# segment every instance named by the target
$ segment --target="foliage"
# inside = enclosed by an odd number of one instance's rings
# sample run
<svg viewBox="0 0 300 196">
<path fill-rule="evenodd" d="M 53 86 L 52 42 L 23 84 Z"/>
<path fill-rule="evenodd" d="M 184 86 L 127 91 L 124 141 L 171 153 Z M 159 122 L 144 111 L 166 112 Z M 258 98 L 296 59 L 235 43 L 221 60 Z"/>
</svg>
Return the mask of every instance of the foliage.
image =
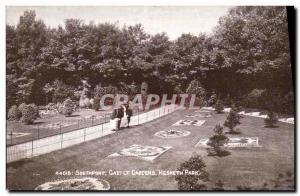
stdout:
<svg viewBox="0 0 300 196">
<path fill-rule="evenodd" d="M 39 118 L 40 117 L 39 113 L 39 109 L 38 106 L 37 106 L 34 104 L 28 104 L 34 109 L 35 113 L 35 119 Z"/>
<path fill-rule="evenodd" d="M 180 190 L 186 191 L 193 190 L 203 190 L 207 187 L 205 183 L 208 181 L 209 174 L 206 172 L 205 168 L 206 166 L 202 159 L 200 155 L 193 155 L 190 159 L 185 162 L 181 163 L 179 169 L 178 167 L 178 171 L 182 171 L 185 175 L 176 175 L 175 178 L 176 182 L 177 181 L 179 191 Z M 199 175 L 189 175 L 184 173 L 187 171 L 195 171 L 199 172 Z"/>
<path fill-rule="evenodd" d="M 215 105 L 215 109 L 217 113 L 223 113 L 224 107 L 224 106 L 221 100 L 217 100 L 216 104 Z"/>
<path fill-rule="evenodd" d="M 148 92 L 148 84 L 145 82 L 144 81 L 141 85 L 141 93 L 142 95 L 146 95 Z"/>
<path fill-rule="evenodd" d="M 205 99 L 206 93 L 205 89 L 204 89 L 199 81 L 195 80 L 191 81 L 191 82 L 186 90 L 186 93 L 189 94 L 194 94 L 198 97 L 203 98 L 201 99 Z"/>
<path fill-rule="evenodd" d="M 267 116 L 266 120 L 265 118 L 264 121 L 266 127 L 271 127 L 269 128 L 275 127 L 275 125 L 278 121 L 278 115 L 272 111 L 268 111 Z"/>
<path fill-rule="evenodd" d="M 22 113 L 22 117 L 21 119 L 24 124 L 33 124 L 33 123 L 36 118 L 36 110 L 31 104 L 29 105 L 25 105 L 23 108 Z"/>
<path fill-rule="evenodd" d="M 215 92 L 216 91 L 213 91 L 209 99 L 208 100 L 208 106 L 213 106 L 218 103 L 217 96 Z"/>
<path fill-rule="evenodd" d="M 263 94 L 266 90 L 264 89 L 253 89 L 247 96 L 247 107 L 249 107 L 253 108 L 257 107 L 261 108 L 262 105 L 260 105 L 261 103 L 261 98 Z"/>
<path fill-rule="evenodd" d="M 60 80 L 56 80 L 53 82 L 54 90 L 55 88 L 53 95 L 53 99 L 52 99 L 54 103 L 61 102 L 63 102 L 66 98 L 71 97 L 74 95 L 74 89 L 71 87 L 65 84 L 61 81 Z"/>
<path fill-rule="evenodd" d="M 16 105 L 14 105 L 9 109 L 8 114 L 8 120 L 13 121 L 19 120 L 21 118 L 22 114 L 21 112 Z"/>
<path fill-rule="evenodd" d="M 210 136 L 208 143 L 206 144 L 212 148 L 209 148 L 208 151 L 208 155 L 211 156 L 226 156 L 230 154 L 229 152 L 223 149 L 224 145 L 228 143 L 229 142 L 229 138 L 223 133 L 223 127 L 219 124 L 217 125 L 216 125 L 213 131 L 214 131 L 214 134 L 211 138 Z"/>
<path fill-rule="evenodd" d="M 21 103 L 18 107 L 19 111 L 22 112 L 24 108 L 27 104 L 23 103 Z"/>
<path fill-rule="evenodd" d="M 230 131 L 229 133 L 235 134 L 240 133 L 234 129 L 239 123 L 240 125 L 240 116 L 237 111 L 237 109 L 233 106 L 232 106 L 230 111 L 224 123 L 224 126 L 228 127 Z"/>
<path fill-rule="evenodd" d="M 286 7 L 279 7 L 240 6 L 230 9 L 229 13 L 221 18 L 213 33 L 209 35 L 201 34 L 197 36 L 189 34 L 183 34 L 174 40 L 170 40 L 166 34 L 162 33 L 154 35 L 148 35 L 140 24 L 120 28 L 115 24 L 85 24 L 80 19 L 67 19 L 64 25 L 55 28 L 47 27 L 42 20 L 37 19 L 34 11 L 25 11 L 16 26 L 6 25 L 6 51 L 7 111 L 11 106 L 23 103 L 47 104 L 51 100 L 56 103 L 61 102 L 68 97 L 74 98 L 74 92 L 81 84 L 81 79 L 85 78 L 93 88 L 100 82 L 104 88 L 109 85 L 120 87 L 120 77 L 126 85 L 133 83 L 140 84 L 145 81 L 149 86 L 151 93 L 162 93 L 170 94 L 174 93 L 174 87 L 181 85 L 180 89 L 189 89 L 187 93 L 195 93 L 204 100 L 205 94 L 203 87 L 210 93 L 213 88 L 220 98 L 229 96 L 228 103 L 223 99 L 225 105 L 231 105 L 231 100 L 240 96 L 246 97 L 253 89 L 265 89 L 267 93 L 261 98 L 262 102 L 250 103 L 251 107 L 266 109 L 271 103 L 273 111 L 293 114 L 294 107 L 292 78 L 289 47 L 289 39 L 286 18 Z M 122 88 L 117 90 L 124 92 Z M 87 97 L 95 97 L 95 94 Z"/>
<path fill-rule="evenodd" d="M 74 106 L 72 100 L 68 98 L 69 99 L 66 99 L 63 103 L 63 114 L 67 116 L 71 116 L 71 115 L 74 111 Z"/>
<path fill-rule="evenodd" d="M 92 106 L 95 111 L 98 111 L 100 108 L 100 97 L 98 96 L 97 95 L 94 99 L 94 101 L 93 106 Z"/>
</svg>

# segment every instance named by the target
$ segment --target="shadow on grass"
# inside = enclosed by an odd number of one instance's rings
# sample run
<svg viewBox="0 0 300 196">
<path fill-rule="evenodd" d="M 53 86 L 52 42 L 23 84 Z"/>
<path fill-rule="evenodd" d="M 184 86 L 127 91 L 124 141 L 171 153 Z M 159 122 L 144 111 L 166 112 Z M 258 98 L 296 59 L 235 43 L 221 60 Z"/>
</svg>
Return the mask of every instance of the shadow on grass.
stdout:
<svg viewBox="0 0 300 196">
<path fill-rule="evenodd" d="M 44 124 L 46 122 L 33 122 L 33 123 L 29 125 L 35 125 Z"/>
<path fill-rule="evenodd" d="M 75 114 L 74 115 L 66 116 L 64 116 L 68 118 L 71 117 L 77 117 L 81 115 Z"/>
<path fill-rule="evenodd" d="M 7 168 L 10 167 L 11 167 L 15 169 L 19 168 L 20 167 L 21 167 L 27 163 L 29 163 L 33 162 L 32 159 L 26 158 L 28 159 L 24 159 L 10 163 L 7 164 Z"/>
<path fill-rule="evenodd" d="M 208 151 L 207 149 L 208 155 L 208 156 L 221 157 L 223 157 L 231 155 L 231 152 L 227 151 L 228 150 L 223 150 L 219 152 L 215 152 L 215 151 L 209 149 Z"/>
<path fill-rule="evenodd" d="M 275 125 L 269 126 L 271 125 L 266 125 L 263 127 L 268 128 L 278 128 L 280 126 Z"/>
<path fill-rule="evenodd" d="M 241 132 L 235 131 L 229 131 L 224 133 L 227 134 L 236 135 L 241 134 Z"/>
</svg>

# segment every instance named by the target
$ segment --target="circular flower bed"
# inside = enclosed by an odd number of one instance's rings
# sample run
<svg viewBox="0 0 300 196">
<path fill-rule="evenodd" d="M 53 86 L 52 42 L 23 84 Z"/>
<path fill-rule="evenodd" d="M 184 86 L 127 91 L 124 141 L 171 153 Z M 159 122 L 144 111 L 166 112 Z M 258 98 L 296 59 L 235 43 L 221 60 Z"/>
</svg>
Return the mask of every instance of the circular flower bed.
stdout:
<svg viewBox="0 0 300 196">
<path fill-rule="evenodd" d="M 130 148 L 121 150 L 119 153 L 123 155 L 134 154 L 136 156 L 142 156 L 140 157 L 147 156 L 156 156 L 160 154 L 163 149 L 164 151 L 163 147 L 159 148 L 158 147 L 144 146 L 135 146 Z"/>
<path fill-rule="evenodd" d="M 91 190 L 109 190 L 110 188 L 110 186 L 108 182 L 104 180 L 95 178 L 72 178 L 74 179 L 56 180 L 58 181 L 47 182 L 36 187 L 35 190 L 43 190 L 48 191 L 61 190 L 72 191 Z"/>
<path fill-rule="evenodd" d="M 183 130 L 169 129 L 171 130 L 158 131 L 160 132 L 155 133 L 156 136 L 164 138 L 175 138 L 188 136 L 190 133 L 189 131 Z"/>
</svg>

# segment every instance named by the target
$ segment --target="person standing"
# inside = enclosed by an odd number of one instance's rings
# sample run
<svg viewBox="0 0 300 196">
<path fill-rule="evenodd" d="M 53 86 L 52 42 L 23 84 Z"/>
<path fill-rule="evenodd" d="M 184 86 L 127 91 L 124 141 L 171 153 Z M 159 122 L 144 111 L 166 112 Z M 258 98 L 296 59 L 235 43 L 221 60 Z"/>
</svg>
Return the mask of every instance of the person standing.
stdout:
<svg viewBox="0 0 300 196">
<path fill-rule="evenodd" d="M 116 117 L 118 121 L 117 122 L 117 129 L 120 130 L 121 121 L 124 116 L 124 111 L 122 107 L 122 106 L 121 104 L 117 110 Z"/>
<path fill-rule="evenodd" d="M 118 107 L 116 107 L 113 111 L 111 118 L 111 121 L 112 125 L 114 131 L 116 127 L 117 130 L 120 130 L 121 120 L 123 118 L 124 114 L 122 106 L 121 105 Z"/>
<path fill-rule="evenodd" d="M 126 110 L 125 108 L 127 119 L 127 128 L 131 127 L 130 126 L 129 123 L 130 125 L 130 120 L 133 113 L 131 107 L 130 109 L 128 102 L 125 106 Z"/>
</svg>

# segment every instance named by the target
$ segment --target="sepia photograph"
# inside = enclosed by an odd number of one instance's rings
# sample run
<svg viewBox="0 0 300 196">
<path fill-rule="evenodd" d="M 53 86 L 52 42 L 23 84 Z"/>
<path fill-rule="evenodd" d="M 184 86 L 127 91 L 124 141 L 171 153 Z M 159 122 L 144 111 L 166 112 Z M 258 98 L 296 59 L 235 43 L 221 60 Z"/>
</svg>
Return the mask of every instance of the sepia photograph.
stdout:
<svg viewBox="0 0 300 196">
<path fill-rule="evenodd" d="M 46 192 L 53 191 L 98 191 L 102 192 L 131 191 L 170 191 L 181 192 L 192 191 L 203 192 L 253 191 L 295 192 L 296 188 L 295 71 L 295 8 L 291 6 L 11 6 L 6 6 L 5 37 L 6 79 L 6 188 L 9 192 L 22 191 Z"/>
</svg>

